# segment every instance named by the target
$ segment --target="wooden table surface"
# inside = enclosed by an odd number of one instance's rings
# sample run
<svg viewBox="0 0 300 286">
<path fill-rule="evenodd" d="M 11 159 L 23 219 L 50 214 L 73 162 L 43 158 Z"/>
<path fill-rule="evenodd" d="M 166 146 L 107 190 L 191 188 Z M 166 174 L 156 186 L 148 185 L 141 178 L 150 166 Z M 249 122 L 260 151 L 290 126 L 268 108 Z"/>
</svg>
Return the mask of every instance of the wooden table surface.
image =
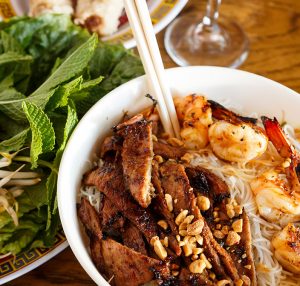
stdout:
<svg viewBox="0 0 300 286">
<path fill-rule="evenodd" d="M 239 22 L 247 34 L 250 40 L 250 52 L 246 61 L 240 68 L 240 69 L 259 74 L 279 82 L 299 92 L 300 92 L 300 0 L 223 0 L 220 11 L 221 14 Z M 49 286 L 58 285 L 95 285 L 79 264 L 69 248 L 45 264 L 25 275 L 7 284 L 12 286 L 37 285 Z M 158 38 L 162 55 L 165 63 L 165 67 L 172 67 L 176 66 L 168 56 L 163 45 L 164 30 L 158 34 Z M 203 5 L 206 1 L 194 0 L 190 0 L 181 14 L 196 10 L 203 10 Z"/>
</svg>

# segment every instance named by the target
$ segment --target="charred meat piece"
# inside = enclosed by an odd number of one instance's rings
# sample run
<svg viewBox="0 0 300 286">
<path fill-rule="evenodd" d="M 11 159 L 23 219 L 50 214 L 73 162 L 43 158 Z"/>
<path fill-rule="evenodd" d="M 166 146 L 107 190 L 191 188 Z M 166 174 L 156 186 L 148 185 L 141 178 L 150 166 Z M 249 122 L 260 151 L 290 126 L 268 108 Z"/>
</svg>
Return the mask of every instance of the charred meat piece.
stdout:
<svg viewBox="0 0 300 286">
<path fill-rule="evenodd" d="M 115 206 L 112 202 L 103 195 L 101 202 L 102 207 L 99 211 L 99 215 L 102 227 L 102 229 L 105 234 L 106 235 L 110 235 L 114 237 L 118 237 L 120 236 L 124 226 L 125 220 L 125 219 L 122 214 Z"/>
<path fill-rule="evenodd" d="M 195 167 L 190 166 L 186 166 L 185 170 L 190 182 L 192 188 L 196 191 L 205 196 L 208 196 L 213 203 L 221 202 L 225 198 L 230 197 L 230 193 L 227 185 L 224 181 L 214 174 L 208 170 L 199 166 Z"/>
<path fill-rule="evenodd" d="M 125 181 L 133 197 L 142 207 L 146 208 L 151 202 L 153 189 L 151 183 L 151 166 L 153 154 L 152 133 L 152 123 L 142 119 L 131 124 L 127 124 L 126 122 L 122 123 L 122 128 L 117 132 L 124 138 L 123 147 L 121 152 L 123 169 L 124 173 Z"/>
<path fill-rule="evenodd" d="M 211 286 L 215 284 L 210 280 L 210 279 L 207 271 L 205 269 L 202 274 L 193 274 L 188 270 L 189 269 L 183 268 L 180 273 L 179 278 L 179 286 L 195 286 L 193 285 L 202 286 L 207 286 L 205 285 Z"/>
<path fill-rule="evenodd" d="M 106 159 L 109 157 L 113 158 L 116 157 L 116 154 L 121 151 L 123 141 L 121 137 L 115 134 L 114 135 L 106 137 L 103 142 L 101 146 L 101 150 L 100 154 L 101 158 L 105 158 Z"/>
<path fill-rule="evenodd" d="M 173 214 L 169 211 L 165 198 L 165 195 L 162 189 L 159 173 L 159 164 L 155 161 L 153 161 L 152 174 L 152 183 L 154 187 L 156 190 L 156 196 L 153 200 L 153 205 L 155 210 L 163 216 L 166 220 L 172 232 L 177 234 L 177 228 Z"/>
<path fill-rule="evenodd" d="M 154 141 L 153 144 L 153 151 L 155 155 L 159 155 L 166 159 L 175 159 L 179 160 L 186 152 L 187 151 L 183 148 L 178 147 L 174 147 L 168 144 L 163 143 L 158 141 Z"/>
<path fill-rule="evenodd" d="M 94 236 L 99 238 L 100 240 L 102 237 L 102 232 L 100 220 L 97 212 L 95 209 L 89 202 L 86 198 L 81 198 L 81 200 L 78 211 L 78 215 L 82 223 L 85 227 L 89 235 L 94 235 Z"/>
<path fill-rule="evenodd" d="M 219 120 L 226 120 L 232 123 L 243 123 L 241 122 L 256 124 L 257 120 L 258 119 L 248 117 L 244 117 L 237 114 L 229 110 L 220 104 L 212 100 L 208 100 L 208 101 L 210 104 L 212 111 L 213 117 Z"/>
<path fill-rule="evenodd" d="M 95 185 L 114 205 L 123 215 L 125 217 L 133 223 L 145 236 L 148 241 L 150 241 L 152 237 L 157 235 L 158 231 L 156 223 L 149 212 L 141 207 L 131 199 L 130 194 L 126 191 L 123 179 L 123 174 L 122 169 L 120 165 L 108 163 L 104 163 L 104 165 L 90 172 L 85 175 L 83 183 L 86 185 Z"/>
<path fill-rule="evenodd" d="M 176 226 L 174 217 L 172 213 L 168 209 L 162 188 L 159 176 L 159 166 L 158 164 L 154 159 L 152 169 L 152 183 L 154 187 L 156 190 L 156 196 L 153 200 L 152 204 L 155 211 L 159 214 L 163 216 L 167 222 L 169 227 L 171 231 L 171 235 L 169 237 L 169 242 L 170 246 L 177 256 L 181 256 L 181 250 L 175 237 L 178 233 L 177 226 Z"/>
<path fill-rule="evenodd" d="M 102 254 L 101 245 L 102 233 L 100 221 L 98 214 L 93 206 L 91 205 L 87 199 L 81 197 L 81 202 L 78 211 L 78 215 L 82 223 L 83 224 L 90 239 L 91 258 L 98 270 L 102 272 L 105 276 L 106 273 L 104 265 L 104 262 Z"/>
<path fill-rule="evenodd" d="M 162 187 L 165 193 L 171 195 L 173 200 L 177 199 L 177 203 L 174 206 L 174 212 L 176 216 L 182 210 L 191 210 L 191 203 L 194 197 L 194 195 L 189 183 L 188 177 L 187 176 L 183 165 L 172 161 L 168 161 L 164 163 L 160 166 L 161 181 Z"/>
<path fill-rule="evenodd" d="M 167 266 L 160 261 L 149 257 L 139 253 L 109 238 L 102 241 L 102 251 L 106 267 L 109 277 L 113 277 L 112 282 L 115 286 L 137 286 L 142 285 L 150 281 L 154 278 L 154 270 L 159 272 L 163 277 L 161 278 L 167 279 L 169 275 L 169 270 Z"/>
<path fill-rule="evenodd" d="M 244 280 L 244 285 L 256 285 L 256 281 L 254 264 L 251 246 L 251 237 L 249 221 L 247 216 L 244 210 L 241 216 L 234 220 L 242 224 L 242 231 L 239 232 L 240 239 L 239 243 L 230 246 L 226 245 L 226 236 L 224 233 L 224 238 L 221 229 L 226 228 L 228 233 L 232 228 L 232 219 L 228 216 L 226 202 L 230 195 L 228 187 L 224 181 L 206 169 L 199 167 L 186 166 L 186 171 L 192 187 L 197 191 L 206 196 L 211 200 L 211 208 L 203 214 L 206 220 L 206 224 L 203 231 L 204 244 L 209 256 L 212 260 L 212 264 L 217 264 L 212 268 L 220 270 L 223 267 L 218 267 L 219 262 L 214 252 L 218 253 L 219 259 L 225 267 L 224 273 L 227 273 L 234 281 L 239 278 Z M 216 210 L 218 214 L 218 221 L 215 220 L 213 214 Z M 225 245 L 228 250 L 227 251 L 219 245 Z M 250 270 L 243 266 L 250 265 Z M 212 235 L 217 231 L 216 238 Z M 220 225 L 219 230 L 217 229 L 217 225 Z M 203 184 L 206 187 L 203 189 Z M 216 273 L 220 275 L 223 273 Z"/>
<path fill-rule="evenodd" d="M 124 245 L 136 251 L 145 255 L 147 255 L 147 252 L 146 247 L 144 242 L 142 233 L 138 230 L 136 226 L 129 222 L 125 227 L 123 232 L 122 235 Z"/>
</svg>

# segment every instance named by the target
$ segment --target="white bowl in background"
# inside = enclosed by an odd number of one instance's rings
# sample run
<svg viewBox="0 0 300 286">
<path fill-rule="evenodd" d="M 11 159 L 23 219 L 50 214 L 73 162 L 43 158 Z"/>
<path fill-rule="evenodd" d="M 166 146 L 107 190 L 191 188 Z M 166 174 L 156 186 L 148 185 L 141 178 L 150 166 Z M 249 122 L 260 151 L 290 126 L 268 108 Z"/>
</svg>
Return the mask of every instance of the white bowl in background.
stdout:
<svg viewBox="0 0 300 286">
<path fill-rule="evenodd" d="M 132 115 L 149 106 L 153 103 L 143 95 L 147 94 L 145 75 L 122 85 L 111 92 L 94 105 L 81 120 L 71 136 L 64 153 L 60 166 L 58 181 L 58 205 L 63 228 L 69 243 L 75 255 L 85 270 L 98 285 L 109 285 L 97 270 L 92 261 L 88 251 L 88 246 L 84 242 L 76 210 L 76 200 L 83 174 L 91 167 L 90 163 L 101 142 L 110 131 L 112 127 L 120 121 L 125 111 Z M 243 71 L 216 67 L 186 67 L 169 69 L 166 72 L 173 96 L 185 96 L 192 93 L 199 93 L 219 102 L 230 102 L 231 106 L 240 107 L 241 114 L 248 115 L 254 112 L 259 115 L 276 116 L 280 121 L 284 115 L 284 119 L 296 128 L 300 126 L 299 118 L 300 98 L 299 94 L 280 84 L 263 77 Z"/>
</svg>

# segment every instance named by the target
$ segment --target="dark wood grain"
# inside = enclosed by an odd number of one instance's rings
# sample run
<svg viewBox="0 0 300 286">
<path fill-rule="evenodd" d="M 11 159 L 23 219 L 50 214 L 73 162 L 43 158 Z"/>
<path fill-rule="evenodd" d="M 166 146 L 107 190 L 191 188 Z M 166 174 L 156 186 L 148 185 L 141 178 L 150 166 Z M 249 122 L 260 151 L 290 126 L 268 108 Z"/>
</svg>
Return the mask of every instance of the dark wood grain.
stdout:
<svg viewBox="0 0 300 286">
<path fill-rule="evenodd" d="M 300 92 L 300 0 L 224 0 L 222 5 L 220 13 L 240 23 L 250 39 L 250 51 L 248 59 L 240 68 L 244 70 L 259 74 L 279 82 L 299 92 Z M 45 264 L 25 275 L 7 284 L 12 286 L 35 285 L 51 286 L 56 285 L 94 285 L 94 284 L 79 264 L 69 248 Z M 164 61 L 166 67 L 172 67 L 176 66 L 168 56 L 165 51 L 163 44 L 164 30 L 158 36 L 161 51 Z M 197 10 L 203 10 L 203 5 L 205 2 L 198 0 L 190 0 L 182 13 Z"/>
</svg>

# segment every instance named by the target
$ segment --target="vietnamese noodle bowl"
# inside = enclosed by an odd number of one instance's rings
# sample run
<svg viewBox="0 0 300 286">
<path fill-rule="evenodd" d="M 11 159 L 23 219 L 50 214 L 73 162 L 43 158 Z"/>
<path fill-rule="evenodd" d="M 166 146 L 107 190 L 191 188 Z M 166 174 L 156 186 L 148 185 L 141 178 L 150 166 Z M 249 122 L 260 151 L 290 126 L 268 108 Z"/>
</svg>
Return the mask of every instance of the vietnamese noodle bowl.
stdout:
<svg viewBox="0 0 300 286">
<path fill-rule="evenodd" d="M 263 286 L 293 286 L 300 285 L 300 276 L 285 270 L 283 268 L 275 257 L 271 241 L 274 234 L 283 228 L 279 223 L 273 222 L 269 222 L 261 216 L 260 216 L 254 195 L 251 189 L 250 183 L 267 171 L 283 164 L 284 160 L 278 153 L 273 145 L 269 140 L 266 152 L 261 156 L 246 163 L 237 163 L 224 161 L 218 158 L 213 152 L 210 144 L 203 149 L 189 152 L 193 155 L 190 164 L 194 166 L 199 166 L 209 170 L 227 183 L 232 197 L 236 199 L 245 209 L 250 221 L 253 251 L 255 260 L 258 285 Z M 80 196 L 85 196 L 98 212 L 101 202 L 101 195 L 95 187 L 81 187 Z M 300 131 L 286 123 L 283 127 L 284 132 L 286 133 L 290 141 L 300 153 Z M 97 159 L 91 164 L 101 166 L 101 160 Z M 240 114 L 241 108 L 229 108 L 229 110 L 233 110 Z M 251 117 L 259 117 L 251 113 Z M 286 175 L 280 175 L 284 179 Z M 229 106 L 227 101 L 225 105 Z"/>
</svg>

